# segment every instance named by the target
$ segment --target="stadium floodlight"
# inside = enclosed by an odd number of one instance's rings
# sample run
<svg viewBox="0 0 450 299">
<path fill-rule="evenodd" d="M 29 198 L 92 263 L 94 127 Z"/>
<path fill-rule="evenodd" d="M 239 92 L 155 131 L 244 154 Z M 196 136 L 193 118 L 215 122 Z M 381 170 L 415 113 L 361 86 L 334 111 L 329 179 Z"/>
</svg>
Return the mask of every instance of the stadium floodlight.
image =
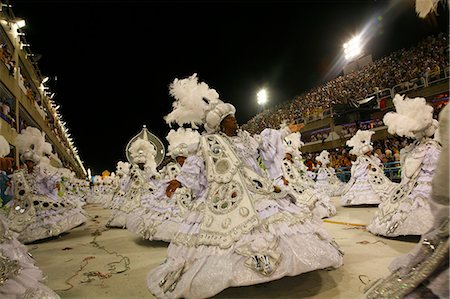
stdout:
<svg viewBox="0 0 450 299">
<path fill-rule="evenodd" d="M 351 60 L 359 56 L 362 52 L 362 45 L 361 38 L 360 36 L 356 36 L 352 38 L 352 39 L 345 43 L 343 45 L 345 57 L 347 60 Z"/>
<path fill-rule="evenodd" d="M 47 82 L 49 79 L 49 77 L 44 77 L 42 80 L 42 82 L 43 84 Z"/>
<path fill-rule="evenodd" d="M 257 94 L 257 103 L 262 106 L 264 107 L 268 100 L 268 94 L 266 90 L 267 89 L 261 89 Z"/>
</svg>

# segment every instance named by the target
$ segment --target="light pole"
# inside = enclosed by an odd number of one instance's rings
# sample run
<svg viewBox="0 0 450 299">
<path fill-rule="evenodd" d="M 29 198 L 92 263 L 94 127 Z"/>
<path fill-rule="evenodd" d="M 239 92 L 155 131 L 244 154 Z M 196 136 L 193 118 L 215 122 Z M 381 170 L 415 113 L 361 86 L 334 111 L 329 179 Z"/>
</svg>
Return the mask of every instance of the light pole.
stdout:
<svg viewBox="0 0 450 299">
<path fill-rule="evenodd" d="M 261 89 L 257 94 L 257 103 L 262 106 L 262 110 L 264 110 L 265 104 L 267 103 L 268 99 L 268 94 L 266 90 L 267 89 Z"/>
</svg>

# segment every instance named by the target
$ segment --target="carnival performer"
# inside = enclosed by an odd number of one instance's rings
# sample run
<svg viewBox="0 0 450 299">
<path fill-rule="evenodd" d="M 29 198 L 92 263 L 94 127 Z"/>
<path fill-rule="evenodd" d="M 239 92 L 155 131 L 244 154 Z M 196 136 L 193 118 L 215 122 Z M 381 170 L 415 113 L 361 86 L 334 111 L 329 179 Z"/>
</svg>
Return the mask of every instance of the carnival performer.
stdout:
<svg viewBox="0 0 450 299">
<path fill-rule="evenodd" d="M 292 133 L 285 138 L 286 147 L 285 156 L 282 163 L 283 179 L 283 188 L 289 189 L 290 193 L 295 194 L 295 199 L 300 203 L 307 204 L 314 214 L 320 218 L 324 218 L 332 216 L 336 214 L 336 209 L 327 194 L 318 192 L 312 188 L 307 180 L 306 169 L 306 165 L 303 164 L 301 160 L 301 153 L 299 149 L 301 147 L 300 132 Z"/>
<path fill-rule="evenodd" d="M 39 164 L 42 153 L 42 146 L 45 141 L 44 135 L 37 129 L 33 127 L 27 127 L 18 136 L 16 140 L 17 147 L 22 161 L 26 166 L 26 169 L 22 169 L 15 172 L 12 177 L 10 190 L 15 198 L 8 204 L 10 208 L 8 216 L 9 226 L 11 229 L 19 234 L 18 239 L 23 242 L 27 243 L 53 236 L 56 236 L 73 228 L 85 222 L 86 218 L 82 210 L 64 199 L 58 196 L 57 192 L 60 180 L 60 176 L 56 173 L 50 173 L 47 167 L 41 167 Z"/>
<path fill-rule="evenodd" d="M 342 181 L 339 180 L 335 173 L 335 169 L 331 167 L 327 167 L 328 163 L 330 165 L 329 152 L 324 149 L 320 154 L 320 155 L 316 157 L 316 161 L 318 161 L 320 165 L 317 172 L 316 180 L 315 189 L 332 197 L 341 195 L 345 185 Z"/>
<path fill-rule="evenodd" d="M 0 297 L 5 299 L 28 298 L 44 298 L 55 299 L 60 297 L 43 284 L 44 276 L 40 269 L 35 266 L 35 262 L 29 253 L 27 247 L 18 241 L 15 233 L 9 230 L 7 220 L 2 213 L 0 216 Z M 9 144 L 4 137 L 0 135 L 0 158 L 9 154 L 10 150 Z"/>
<path fill-rule="evenodd" d="M 385 278 L 377 281 L 366 293 L 366 298 L 373 299 L 386 298 L 449 298 L 450 294 L 449 287 L 449 193 L 449 129 L 450 109 L 448 105 L 441 111 L 439 118 L 439 123 L 440 141 L 442 145 L 442 151 L 439 157 L 436 168 L 436 172 L 432 180 L 432 190 L 431 199 L 429 202 L 433 216 L 433 223 L 430 230 L 423 235 L 420 241 L 412 251 L 405 255 L 398 258 L 392 262 L 389 268 L 392 274 Z"/>
<path fill-rule="evenodd" d="M 168 154 L 173 158 L 175 162 L 170 162 L 160 171 L 161 175 L 161 181 L 158 190 L 150 197 L 143 199 L 142 205 L 146 210 L 137 210 L 128 217 L 127 225 L 127 229 L 136 234 L 148 240 L 160 240 L 170 242 L 175 234 L 178 230 L 185 214 L 191 207 L 192 203 L 192 191 L 184 187 L 179 187 L 171 198 L 166 195 L 166 188 L 168 183 L 176 178 L 180 171 L 186 159 L 197 151 L 200 135 L 197 131 L 191 129 L 180 128 L 176 131 L 171 129 L 166 138 L 169 143 L 168 150 Z"/>
<path fill-rule="evenodd" d="M 142 207 L 141 203 L 145 197 L 149 196 L 156 191 L 158 183 L 155 178 L 157 173 L 155 159 L 156 152 L 154 146 L 149 141 L 142 139 L 136 139 L 130 147 L 129 151 L 130 151 L 133 165 L 130 171 L 130 178 L 129 187 L 124 197 L 123 204 L 117 209 L 113 211 L 112 215 L 108 221 L 106 226 L 115 227 L 126 228 L 127 219 L 130 213 L 137 209 L 143 208 Z"/>
<path fill-rule="evenodd" d="M 40 269 L 36 266 L 34 260 L 29 253 L 27 247 L 16 239 L 16 234 L 9 230 L 6 218 L 0 213 L 0 264 L 1 272 L 0 277 L 1 281 L 0 286 L 0 297 L 5 299 L 28 298 L 42 298 L 55 299 L 60 298 L 56 293 L 43 284 L 44 279 L 44 275 Z"/>
<path fill-rule="evenodd" d="M 257 161 L 258 149 L 266 164 L 277 163 L 268 153 L 274 153 L 273 144 L 282 141 L 280 131 L 267 130 L 259 136 L 252 137 L 248 132 L 239 130 L 234 116 L 235 108 L 230 104 L 220 101 L 217 92 L 204 83 L 199 83 L 195 74 L 189 78 L 181 80 L 176 79 L 171 85 L 170 92 L 178 100 L 174 104 L 174 110 L 166 117 L 166 121 L 177 120 L 178 124 L 189 123 L 196 125 L 203 123 L 208 133 L 201 136 L 198 154 L 187 158 L 177 178 L 169 183 L 166 191 L 169 198 L 181 186 L 190 188 L 204 207 L 187 216 L 168 248 L 168 257 L 164 263 L 151 271 L 148 276 L 148 285 L 150 292 L 159 298 L 204 298 L 212 296 L 229 287 L 258 284 L 323 268 L 338 267 L 342 264 L 342 254 L 327 232 L 322 228 L 319 220 L 307 209 L 302 209 L 292 204 L 287 192 L 274 185 L 272 180 L 265 176 Z M 300 126 L 290 125 L 292 131 L 298 130 Z"/>
<path fill-rule="evenodd" d="M 118 180 L 117 188 L 116 189 L 112 198 L 109 208 L 116 209 L 117 209 L 123 204 L 124 196 L 129 187 L 130 177 L 129 172 L 130 174 L 130 169 L 131 165 L 127 162 L 119 161 L 116 166 L 116 180 Z"/>
<path fill-rule="evenodd" d="M 437 141 L 431 139 L 438 126 L 437 120 L 433 119 L 433 108 L 426 104 L 425 98 L 405 98 L 397 94 L 393 100 L 396 110 L 385 115 L 383 121 L 388 127 L 388 133 L 417 139 L 414 143 L 401 150 L 401 182 L 391 188 L 380 188 L 379 192 L 386 198 L 378 207 L 378 212 L 367 228 L 371 233 L 391 237 L 403 235 L 421 235 L 431 229 L 433 218 L 429 204 L 431 193 L 431 181 L 435 173 L 437 162 L 441 148 Z"/>
<path fill-rule="evenodd" d="M 345 188 L 341 197 L 341 203 L 343 206 L 347 206 L 367 204 L 379 204 L 383 199 L 379 193 L 376 190 L 392 188 L 393 183 L 384 175 L 383 166 L 382 162 L 377 157 L 372 154 L 373 147 L 371 141 L 371 136 L 376 132 L 367 130 L 363 131 L 359 129 L 354 136 L 346 142 L 347 146 L 352 147 L 350 154 L 357 156 L 356 161 L 352 162 L 351 173 L 351 177 Z"/>
</svg>

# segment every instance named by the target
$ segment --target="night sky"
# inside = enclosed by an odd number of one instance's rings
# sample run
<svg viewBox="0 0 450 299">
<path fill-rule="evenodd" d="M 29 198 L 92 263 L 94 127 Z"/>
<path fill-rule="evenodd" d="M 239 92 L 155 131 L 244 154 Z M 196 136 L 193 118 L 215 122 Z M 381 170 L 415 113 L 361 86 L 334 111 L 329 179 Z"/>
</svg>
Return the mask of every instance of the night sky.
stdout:
<svg viewBox="0 0 450 299">
<path fill-rule="evenodd" d="M 116 162 L 125 159 L 124 148 L 130 138 L 140 131 L 143 123 L 164 141 L 169 129 L 162 118 L 171 111 L 172 98 L 168 95 L 168 87 L 174 78 L 184 78 L 196 72 L 201 80 L 217 90 L 223 100 L 236 105 L 238 122 L 244 123 L 259 111 L 256 101 L 256 93 L 262 86 L 269 90 L 269 107 L 291 99 L 296 95 L 337 76 L 341 69 L 334 64 L 342 53 L 342 43 L 366 27 L 371 37 L 365 49 L 376 59 L 403 47 L 410 47 L 425 37 L 442 31 L 448 34 L 448 10 L 440 7 L 438 15 L 422 20 L 415 15 L 413 0 L 387 1 L 278 1 L 274 2 L 232 1 L 211 2 L 153 1 L 56 1 L 29 0 L 25 1 L 11 1 L 15 15 L 26 20 L 27 26 L 23 29 L 33 53 L 43 55 L 38 63 L 43 75 L 52 79 L 47 83 L 56 94 L 55 101 L 61 105 L 60 111 L 68 126 L 86 168 L 91 168 L 93 174 L 100 174 L 105 168 L 114 171 Z"/>
</svg>

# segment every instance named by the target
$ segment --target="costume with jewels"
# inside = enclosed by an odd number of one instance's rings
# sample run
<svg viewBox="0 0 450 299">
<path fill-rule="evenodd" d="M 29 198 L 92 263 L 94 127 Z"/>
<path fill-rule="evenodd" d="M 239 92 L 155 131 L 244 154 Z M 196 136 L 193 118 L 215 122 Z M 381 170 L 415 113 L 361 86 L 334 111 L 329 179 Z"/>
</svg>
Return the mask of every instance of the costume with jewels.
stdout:
<svg viewBox="0 0 450 299">
<path fill-rule="evenodd" d="M 281 165 L 283 176 L 289 183 L 287 186 L 283 184 L 283 188 L 289 190 L 291 194 L 295 195 L 296 202 L 302 203 L 308 205 L 312 212 L 320 218 L 324 218 L 332 216 L 336 214 L 336 209 L 327 194 L 318 192 L 314 190 L 306 179 L 305 165 L 301 162 L 301 154 L 299 150 L 301 143 L 300 138 L 300 133 L 292 133 L 285 138 L 286 147 L 284 152 L 290 155 L 291 158 L 284 157 Z M 300 170 L 303 170 L 303 175 L 301 174 Z"/>
<path fill-rule="evenodd" d="M 159 298 L 204 298 L 212 296 L 229 287 L 251 285 L 275 280 L 285 276 L 292 276 L 311 271 L 331 267 L 339 267 L 342 263 L 342 254 L 326 231 L 308 209 L 297 206 L 292 203 L 286 191 L 274 192 L 273 181 L 267 177 L 257 162 L 258 150 L 264 159 L 274 158 L 269 156 L 267 150 L 273 142 L 281 141 L 280 131 L 270 130 L 263 131 L 263 135 L 271 136 L 271 140 L 250 136 L 249 132 L 239 131 L 237 136 L 231 137 L 218 132 L 220 123 L 227 115 L 234 115 L 235 110 L 232 105 L 220 102 L 218 94 L 204 83 L 198 84 L 196 74 L 187 79 L 174 81 L 171 86 L 171 92 L 178 100 L 174 113 L 181 107 L 192 105 L 200 110 L 205 127 L 211 133 L 201 136 L 198 154 L 187 158 L 177 178 L 181 185 L 190 188 L 196 195 L 197 206 L 186 217 L 168 248 L 168 257 L 164 263 L 151 271 L 148 276 L 148 286 L 151 293 Z M 264 164 L 275 163 L 265 159 Z M 207 99 L 210 103 L 205 103 L 202 99 Z"/>
<path fill-rule="evenodd" d="M 439 116 L 439 125 L 440 141 L 442 145 L 442 151 L 438 161 L 435 175 L 432 181 L 432 193 L 430 202 L 429 202 L 433 216 L 433 224 L 430 230 L 423 235 L 420 241 L 411 252 L 394 260 L 391 264 L 389 268 L 392 274 L 385 278 L 377 281 L 371 285 L 369 289 L 366 293 L 366 298 L 372 299 L 379 298 L 407 298 L 411 299 L 428 298 L 449 298 L 450 294 L 449 287 L 449 178 L 449 129 L 450 109 L 448 105 L 441 112 Z"/>
<path fill-rule="evenodd" d="M 323 150 L 320 155 L 316 157 L 316 161 L 321 162 L 321 164 L 317 172 L 315 188 L 316 190 L 326 194 L 331 197 L 336 196 L 340 196 L 345 186 L 343 182 L 339 180 L 335 173 L 335 169 L 331 167 L 326 167 L 330 163 L 329 156 L 329 151 Z"/>
<path fill-rule="evenodd" d="M 44 276 L 41 270 L 35 265 L 35 261 L 28 252 L 27 247 L 18 241 L 15 233 L 9 230 L 6 218 L 0 214 L 0 298 L 8 299 L 27 298 L 41 298 L 56 299 L 60 297 L 49 288 L 43 284 Z"/>
<path fill-rule="evenodd" d="M 20 154 L 22 162 L 31 161 L 35 164 L 31 171 L 23 169 L 16 171 L 12 176 L 10 191 L 13 195 L 14 199 L 8 203 L 9 209 L 8 219 L 10 229 L 18 233 L 18 239 L 23 242 L 27 243 L 57 235 L 69 230 L 85 222 L 86 218 L 81 208 L 69 202 L 63 197 L 58 196 L 56 186 L 60 181 L 60 177 L 58 173 L 50 173 L 48 168 L 39 164 L 42 145 L 45 139 L 41 132 L 34 127 L 28 127 L 18 135 L 16 142 Z"/>
<path fill-rule="evenodd" d="M 143 199 L 142 204 L 143 210 L 137 210 L 128 217 L 127 225 L 127 229 L 136 234 L 148 240 L 160 240 L 170 242 L 177 231 L 178 231 L 184 215 L 186 211 L 190 209 L 193 198 L 191 190 L 185 187 L 178 188 L 173 197 L 167 197 L 166 192 L 166 187 L 169 182 L 177 177 L 181 170 L 181 166 L 176 162 L 171 162 L 160 171 L 161 178 L 158 190 L 153 195 Z M 174 159 L 178 157 L 187 157 L 197 150 L 200 134 L 196 131 L 189 129 L 179 128 L 177 131 L 171 130 L 166 138 L 169 143 L 169 150 L 168 154 Z"/>
<path fill-rule="evenodd" d="M 133 164 L 130 171 L 130 181 L 121 206 L 114 210 L 110 218 L 107 223 L 107 226 L 114 227 L 126 228 L 127 220 L 128 216 L 135 210 L 143 209 L 141 202 L 146 198 L 150 196 L 157 190 L 158 182 L 155 178 L 157 173 L 156 168 L 156 164 L 154 158 L 156 152 L 154 147 L 148 140 L 138 139 L 131 145 L 129 150 L 131 154 Z M 142 169 L 137 165 L 141 163 L 144 164 L 143 169 Z"/>
<path fill-rule="evenodd" d="M 351 177 L 344 190 L 340 201 L 343 206 L 347 206 L 367 204 L 379 204 L 383 199 L 377 190 L 386 190 L 392 188 L 393 183 L 384 175 L 383 166 L 381 162 L 378 158 L 371 154 L 373 148 L 371 144 L 371 136 L 376 132 L 370 131 L 364 131 L 358 130 L 356 133 L 346 144 L 351 147 L 350 153 L 357 156 L 356 162 L 352 162 L 351 173 Z"/>
<path fill-rule="evenodd" d="M 17 240 L 17 234 L 12 232 L 8 226 L 6 217 L 0 213 L 0 298 L 10 299 L 23 298 L 45 298 L 54 299 L 59 298 L 59 296 L 43 284 L 44 276 L 40 269 L 35 266 L 35 262 L 25 246 Z M 0 135 L 0 157 L 4 157 L 10 153 L 10 148 L 9 144 L 4 137 Z"/>
<path fill-rule="evenodd" d="M 108 207 L 114 209 L 118 209 L 123 203 L 125 195 L 129 187 L 130 177 L 129 172 L 130 174 L 130 169 L 131 165 L 127 162 L 119 161 L 116 167 L 116 174 L 117 172 L 116 180 L 118 181 L 117 186 L 114 193 L 110 203 Z"/>
<path fill-rule="evenodd" d="M 426 104 L 425 98 L 404 99 L 401 95 L 396 95 L 393 101 L 397 112 L 391 112 L 385 115 L 384 122 L 388 127 L 389 133 L 416 138 L 415 142 L 401 151 L 401 182 L 391 188 L 379 190 L 386 199 L 379 205 L 377 213 L 367 229 L 374 234 L 392 237 L 403 235 L 421 235 L 429 230 L 434 222 L 429 203 L 431 195 L 431 182 L 435 172 L 441 148 L 437 141 L 431 139 L 438 125 L 437 121 L 432 118 L 433 108 Z"/>
</svg>

